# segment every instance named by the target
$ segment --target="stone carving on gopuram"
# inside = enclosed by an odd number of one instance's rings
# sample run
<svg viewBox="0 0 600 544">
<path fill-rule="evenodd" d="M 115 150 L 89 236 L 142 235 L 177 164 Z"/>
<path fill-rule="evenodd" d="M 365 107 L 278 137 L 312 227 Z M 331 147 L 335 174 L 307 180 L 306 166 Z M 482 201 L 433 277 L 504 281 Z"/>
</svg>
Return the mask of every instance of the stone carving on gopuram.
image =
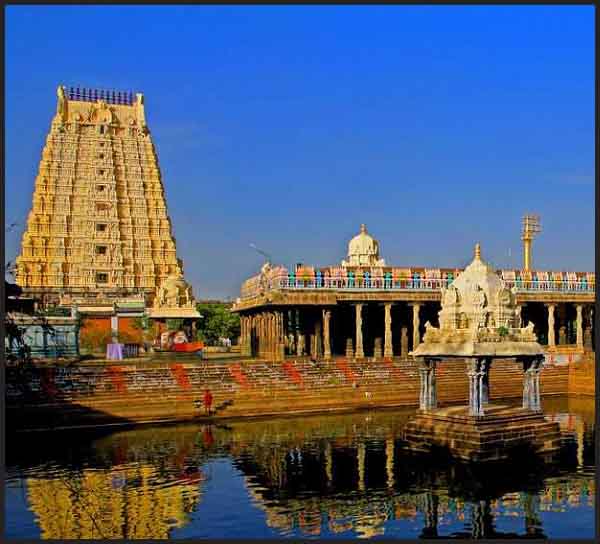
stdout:
<svg viewBox="0 0 600 544">
<path fill-rule="evenodd" d="M 361 224 L 359 234 L 352 238 L 348 245 L 348 255 L 346 260 L 341 263 L 343 267 L 366 266 L 385 266 L 385 261 L 379 257 L 379 242 L 367 233 L 366 224 Z"/>
<path fill-rule="evenodd" d="M 201 316 L 196 309 L 196 303 L 193 295 L 191 286 L 184 279 L 181 260 L 179 260 L 179 265 L 176 272 L 163 280 L 158 289 L 153 306 L 148 312 L 150 317 L 155 318 L 197 318 Z"/>
<path fill-rule="evenodd" d="M 178 271 L 175 240 L 172 234 L 156 152 L 146 121 L 143 95 L 126 92 L 105 91 L 58 86 L 57 108 L 43 151 L 35 184 L 32 207 L 23 236 L 21 252 L 16 263 L 16 281 L 29 295 L 39 293 L 71 296 L 144 294 L 150 304 L 163 281 Z"/>
</svg>

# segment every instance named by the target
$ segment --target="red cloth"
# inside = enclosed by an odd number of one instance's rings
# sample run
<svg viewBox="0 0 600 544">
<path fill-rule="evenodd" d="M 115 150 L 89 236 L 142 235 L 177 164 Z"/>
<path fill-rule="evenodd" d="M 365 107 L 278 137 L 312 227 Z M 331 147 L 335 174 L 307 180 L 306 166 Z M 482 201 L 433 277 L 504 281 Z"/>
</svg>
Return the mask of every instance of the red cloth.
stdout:
<svg viewBox="0 0 600 544">
<path fill-rule="evenodd" d="M 210 391 L 206 391 L 204 395 L 204 402 L 205 406 L 210 407 L 212 403 L 213 397 Z"/>
</svg>

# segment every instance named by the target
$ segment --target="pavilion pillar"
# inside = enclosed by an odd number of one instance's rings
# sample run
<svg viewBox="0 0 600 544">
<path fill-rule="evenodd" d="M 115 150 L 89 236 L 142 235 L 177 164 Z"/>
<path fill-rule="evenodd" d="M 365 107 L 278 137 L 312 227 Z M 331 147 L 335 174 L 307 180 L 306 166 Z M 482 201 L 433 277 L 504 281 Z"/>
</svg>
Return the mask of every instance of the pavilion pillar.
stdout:
<svg viewBox="0 0 600 544">
<path fill-rule="evenodd" d="M 322 325 L 321 320 L 317 319 L 314 325 L 314 358 L 318 359 L 322 357 L 322 340 L 321 336 L 322 330 Z"/>
<path fill-rule="evenodd" d="M 358 443 L 357 453 L 358 471 L 358 486 L 360 491 L 365 491 L 365 471 L 366 451 L 366 447 L 364 441 Z"/>
<path fill-rule="evenodd" d="M 322 311 L 323 317 L 323 328 L 324 358 L 327 360 L 331 359 L 331 349 L 330 330 L 330 326 L 331 310 L 325 309 Z"/>
<path fill-rule="evenodd" d="M 438 519 L 439 499 L 437 495 L 430 491 L 426 491 L 423 502 L 424 526 L 421 534 L 421 538 L 429 538 L 438 536 Z"/>
<path fill-rule="evenodd" d="M 488 372 L 487 365 L 487 360 L 479 358 L 475 358 L 469 361 L 467 374 L 469 379 L 469 415 L 479 417 L 484 416 L 484 385 L 485 374 Z"/>
<path fill-rule="evenodd" d="M 392 324 L 391 311 L 392 303 L 385 303 L 384 307 L 385 311 L 385 326 L 384 349 L 383 356 L 387 358 L 393 357 L 392 334 Z"/>
<path fill-rule="evenodd" d="M 252 356 L 252 316 L 245 316 L 245 356 Z"/>
<path fill-rule="evenodd" d="M 589 312 L 587 322 L 588 320 L 587 326 L 584 330 L 584 350 L 592 351 L 593 347 L 592 343 L 593 321 L 593 306 L 589 307 Z"/>
<path fill-rule="evenodd" d="M 327 478 L 327 482 L 330 486 L 333 480 L 332 459 L 332 450 L 331 443 L 328 441 L 325 446 L 324 456 L 325 458 L 325 473 Z"/>
<path fill-rule="evenodd" d="M 577 453 L 577 459 L 578 467 L 583 467 L 584 461 L 583 455 L 584 445 L 584 423 L 583 419 L 576 419 L 576 431 Z"/>
<path fill-rule="evenodd" d="M 554 314 L 555 308 L 555 304 L 547 304 L 546 306 L 548 310 L 548 348 L 554 348 L 556 344 L 555 337 L 555 318 Z"/>
<path fill-rule="evenodd" d="M 482 404 L 485 405 L 489 403 L 489 375 L 491 367 L 491 359 L 486 359 L 483 370 L 482 389 Z"/>
<path fill-rule="evenodd" d="M 271 326 L 271 312 L 265 312 L 265 357 L 270 360 L 271 358 L 272 349 Z"/>
<path fill-rule="evenodd" d="M 262 349 L 262 314 L 260 313 L 254 316 L 255 329 L 256 356 L 260 357 Z"/>
<path fill-rule="evenodd" d="M 392 437 L 386 439 L 386 445 L 385 449 L 386 453 L 386 464 L 387 484 L 388 488 L 393 488 L 395 482 L 394 479 L 394 441 Z"/>
<path fill-rule="evenodd" d="M 246 316 L 240 315 L 240 351 L 242 356 L 246 355 L 246 328 L 247 320 Z"/>
<path fill-rule="evenodd" d="M 566 303 L 560 303 L 557 308 L 558 312 L 559 321 L 558 336 L 558 345 L 567 345 L 567 326 L 567 312 Z"/>
<path fill-rule="evenodd" d="M 296 355 L 299 357 L 303 355 L 302 350 L 303 352 L 303 342 L 301 342 L 300 314 L 300 310 L 298 308 L 296 311 L 295 333 Z"/>
<path fill-rule="evenodd" d="M 417 348 L 420 343 L 420 320 L 419 313 L 421 305 L 420 303 L 412 303 L 413 313 L 413 351 Z"/>
<path fill-rule="evenodd" d="M 268 316 L 267 312 L 262 312 L 261 317 L 261 329 L 262 343 L 261 341 L 262 348 L 262 352 L 261 357 L 268 357 L 268 348 L 269 350 L 268 341 Z"/>
<path fill-rule="evenodd" d="M 406 327 L 402 327 L 401 330 L 401 357 L 405 360 L 408 356 L 408 328 Z"/>
<path fill-rule="evenodd" d="M 583 349 L 584 342 L 583 341 L 583 306 L 579 303 L 576 307 L 577 316 L 576 321 L 576 344 L 578 348 Z"/>
<path fill-rule="evenodd" d="M 355 304 L 356 312 L 356 338 L 355 355 L 355 359 L 364 358 L 363 340 L 362 321 L 362 308 L 364 304 L 360 303 Z"/>
<path fill-rule="evenodd" d="M 539 380 L 543 358 L 538 359 L 530 359 L 524 361 L 524 369 L 523 402 L 523 408 L 535 411 L 540 411 L 541 409 L 540 391 Z"/>
<path fill-rule="evenodd" d="M 426 358 L 421 359 L 419 368 L 420 378 L 420 389 L 419 410 L 425 410 L 435 409 L 437 406 L 436 377 L 435 373 L 436 367 L 436 363 L 435 359 Z"/>
<path fill-rule="evenodd" d="M 283 311 L 275 311 L 275 332 L 276 330 L 275 339 L 275 345 L 276 349 L 275 353 L 275 357 L 277 361 L 282 361 L 285 357 L 284 327 L 283 318 Z"/>
<path fill-rule="evenodd" d="M 348 338 L 346 339 L 346 343 L 345 354 L 346 358 L 350 359 L 354 358 L 354 354 L 353 343 L 352 338 Z"/>
<path fill-rule="evenodd" d="M 265 357 L 269 360 L 271 359 L 272 349 L 271 326 L 271 312 L 265 312 L 265 328 L 264 332 L 265 336 Z"/>
</svg>

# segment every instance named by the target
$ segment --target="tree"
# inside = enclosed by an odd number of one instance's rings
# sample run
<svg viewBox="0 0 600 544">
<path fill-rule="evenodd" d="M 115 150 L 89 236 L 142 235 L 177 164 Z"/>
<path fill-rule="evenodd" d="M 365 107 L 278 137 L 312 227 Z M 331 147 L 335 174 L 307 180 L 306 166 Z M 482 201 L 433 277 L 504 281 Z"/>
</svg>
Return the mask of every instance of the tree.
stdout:
<svg viewBox="0 0 600 544">
<path fill-rule="evenodd" d="M 238 315 L 231 312 L 229 304 L 223 303 L 201 303 L 197 305 L 197 309 L 202 316 L 197 322 L 198 338 L 209 344 L 216 344 L 219 338 L 229 338 L 233 340 L 239 336 L 240 332 L 240 320 Z"/>
</svg>

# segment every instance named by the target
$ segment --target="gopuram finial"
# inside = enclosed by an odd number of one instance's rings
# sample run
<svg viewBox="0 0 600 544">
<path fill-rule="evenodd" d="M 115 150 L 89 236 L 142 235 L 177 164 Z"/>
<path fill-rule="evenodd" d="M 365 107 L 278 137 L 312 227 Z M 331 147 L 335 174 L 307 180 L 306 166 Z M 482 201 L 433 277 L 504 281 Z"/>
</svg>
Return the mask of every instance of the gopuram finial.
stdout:
<svg viewBox="0 0 600 544">
<path fill-rule="evenodd" d="M 366 233 L 367 231 L 366 226 L 367 225 L 363 223 L 363 224 L 360 225 L 360 232 L 362 233 Z"/>
<path fill-rule="evenodd" d="M 475 248 L 475 259 L 480 260 L 481 258 L 481 250 L 480 243 L 476 243 Z"/>
</svg>

